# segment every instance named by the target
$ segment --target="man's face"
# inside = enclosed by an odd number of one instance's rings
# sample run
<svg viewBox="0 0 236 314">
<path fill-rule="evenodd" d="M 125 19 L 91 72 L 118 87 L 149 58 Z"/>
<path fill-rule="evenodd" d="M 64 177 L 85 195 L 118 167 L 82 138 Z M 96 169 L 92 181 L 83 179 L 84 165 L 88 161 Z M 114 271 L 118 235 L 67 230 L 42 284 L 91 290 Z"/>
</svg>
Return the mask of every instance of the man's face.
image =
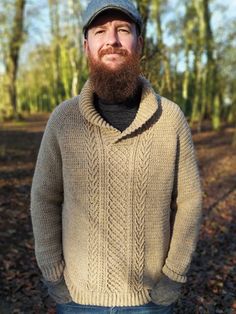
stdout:
<svg viewBox="0 0 236 314">
<path fill-rule="evenodd" d="M 142 37 L 137 35 L 136 25 L 125 15 L 121 12 L 113 10 L 115 11 L 107 11 L 97 17 L 89 29 L 87 34 L 87 38 L 84 42 L 84 46 L 85 52 L 88 58 L 93 60 L 93 62 L 102 64 L 106 67 L 112 70 L 119 69 L 120 66 L 125 63 L 126 58 L 141 54 L 142 46 Z"/>
</svg>

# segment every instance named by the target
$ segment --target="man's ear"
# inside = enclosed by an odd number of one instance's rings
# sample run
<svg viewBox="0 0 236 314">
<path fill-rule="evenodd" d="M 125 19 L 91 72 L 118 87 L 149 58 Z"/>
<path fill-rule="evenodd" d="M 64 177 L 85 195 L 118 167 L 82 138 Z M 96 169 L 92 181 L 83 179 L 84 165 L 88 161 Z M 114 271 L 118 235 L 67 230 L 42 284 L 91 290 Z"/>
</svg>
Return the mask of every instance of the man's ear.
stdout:
<svg viewBox="0 0 236 314">
<path fill-rule="evenodd" d="M 140 34 L 138 37 L 138 51 L 140 54 L 141 56 L 142 53 L 144 41 L 142 36 Z"/>
<path fill-rule="evenodd" d="M 85 37 L 83 44 L 83 49 L 86 56 L 88 55 L 88 41 Z"/>
</svg>

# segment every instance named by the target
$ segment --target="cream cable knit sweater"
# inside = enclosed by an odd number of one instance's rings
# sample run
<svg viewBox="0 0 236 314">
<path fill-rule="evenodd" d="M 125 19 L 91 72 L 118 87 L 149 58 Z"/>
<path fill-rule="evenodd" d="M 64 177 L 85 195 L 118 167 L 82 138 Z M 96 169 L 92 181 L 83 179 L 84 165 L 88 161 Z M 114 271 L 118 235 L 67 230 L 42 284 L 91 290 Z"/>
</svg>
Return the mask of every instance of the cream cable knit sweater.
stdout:
<svg viewBox="0 0 236 314">
<path fill-rule="evenodd" d="M 196 244 L 201 214 L 201 193 L 199 177 L 190 131 L 182 112 L 176 104 L 155 94 L 150 85 L 144 78 L 140 78 L 143 85 L 143 92 L 139 110 L 134 121 L 127 129 L 121 132 L 111 126 L 99 116 L 93 105 L 93 92 L 89 80 L 85 85 L 80 95 L 59 105 L 52 114 L 48 122 L 41 144 L 32 185 L 31 202 L 31 211 L 35 243 L 36 258 L 44 278 L 50 281 L 57 281 L 63 273 L 73 301 L 78 303 L 105 306 L 131 306 L 144 304 L 151 300 L 150 291 L 154 291 L 162 272 L 174 281 L 185 282 L 187 273 Z"/>
</svg>

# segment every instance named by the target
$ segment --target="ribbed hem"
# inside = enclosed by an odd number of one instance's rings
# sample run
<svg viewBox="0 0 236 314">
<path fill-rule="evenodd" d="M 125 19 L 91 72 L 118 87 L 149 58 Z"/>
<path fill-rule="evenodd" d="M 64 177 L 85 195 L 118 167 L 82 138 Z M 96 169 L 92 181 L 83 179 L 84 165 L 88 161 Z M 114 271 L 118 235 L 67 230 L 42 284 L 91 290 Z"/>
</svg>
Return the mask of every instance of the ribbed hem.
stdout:
<svg viewBox="0 0 236 314">
<path fill-rule="evenodd" d="M 145 304 L 150 302 L 151 298 L 147 289 L 143 289 L 143 290 L 131 293 L 100 293 L 96 291 L 89 291 L 73 284 L 68 275 L 66 271 L 65 271 L 64 275 L 67 286 L 70 293 L 73 301 L 77 303 L 87 305 L 106 306 L 110 307 L 115 306 L 137 306 Z"/>
<path fill-rule="evenodd" d="M 162 270 L 163 273 L 171 279 L 178 282 L 183 283 L 185 283 L 187 280 L 187 276 L 183 275 L 181 275 L 177 273 L 172 270 L 165 264 Z"/>
<path fill-rule="evenodd" d="M 59 261 L 54 264 L 48 265 L 40 265 L 40 268 L 42 272 L 43 277 L 47 280 L 50 281 L 56 281 L 60 279 L 62 277 L 64 268 L 64 261 Z"/>
</svg>

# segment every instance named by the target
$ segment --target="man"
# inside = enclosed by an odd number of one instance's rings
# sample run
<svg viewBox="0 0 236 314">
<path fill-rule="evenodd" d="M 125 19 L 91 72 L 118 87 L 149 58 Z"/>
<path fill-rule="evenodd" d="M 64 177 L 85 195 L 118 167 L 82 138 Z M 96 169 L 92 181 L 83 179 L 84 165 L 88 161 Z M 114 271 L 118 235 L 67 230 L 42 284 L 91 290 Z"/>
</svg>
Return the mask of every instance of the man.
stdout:
<svg viewBox="0 0 236 314">
<path fill-rule="evenodd" d="M 41 145 L 33 179 L 31 209 L 37 261 L 50 294 L 57 303 L 57 313 L 172 313 L 174 302 L 178 299 L 182 283 L 186 282 L 186 276 L 196 244 L 201 214 L 201 192 L 199 178 L 190 131 L 181 111 L 177 105 L 155 93 L 147 80 L 140 75 L 139 61 L 141 54 L 143 40 L 141 36 L 142 20 L 136 8 L 128 0 L 93 0 L 86 9 L 83 20 L 84 40 L 84 50 L 88 60 L 90 75 L 79 96 L 60 104 L 53 112 L 48 122 Z"/>
</svg>

